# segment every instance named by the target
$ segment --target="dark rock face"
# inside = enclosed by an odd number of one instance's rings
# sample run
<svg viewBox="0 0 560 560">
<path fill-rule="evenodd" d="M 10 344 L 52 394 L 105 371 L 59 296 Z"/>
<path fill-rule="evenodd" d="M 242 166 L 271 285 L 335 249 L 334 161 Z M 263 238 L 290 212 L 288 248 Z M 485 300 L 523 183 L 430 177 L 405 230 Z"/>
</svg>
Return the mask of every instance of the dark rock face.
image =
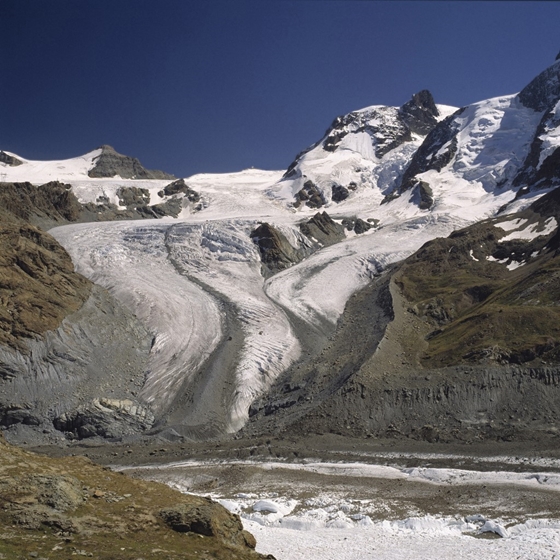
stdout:
<svg viewBox="0 0 560 560">
<path fill-rule="evenodd" d="M 337 203 L 342 201 L 348 198 L 349 194 L 349 190 L 347 188 L 337 184 L 336 184 L 332 186 L 332 200 Z"/>
<path fill-rule="evenodd" d="M 321 246 L 328 246 L 338 242 L 345 238 L 344 228 L 342 225 L 335 223 L 327 213 L 328 212 L 316 213 L 308 222 L 300 224 L 300 230 L 305 236 L 312 240 L 314 239 Z"/>
<path fill-rule="evenodd" d="M 432 169 L 440 171 L 451 162 L 457 151 L 457 140 L 458 124 L 454 118 L 458 116 L 465 110 L 460 108 L 457 112 L 442 121 L 428 134 L 420 147 L 414 155 L 403 176 L 397 193 L 401 193 L 412 188 L 416 185 L 416 175 Z M 449 148 L 442 154 L 437 155 L 443 146 L 449 142 Z"/>
<path fill-rule="evenodd" d="M 121 206 L 126 206 L 126 217 L 133 218 L 143 218 L 150 219 L 159 218 L 167 216 L 177 217 L 182 210 L 183 206 L 182 199 L 175 195 L 183 191 L 189 200 L 198 201 L 200 198 L 197 193 L 185 185 L 182 179 L 167 186 L 166 189 L 170 187 L 169 192 L 173 192 L 173 197 L 162 203 L 149 206 L 150 196 L 148 189 L 133 187 L 122 187 L 118 189 L 117 194 L 119 198 L 119 202 Z M 117 212 L 118 213 L 120 209 L 114 208 Z M 111 210 L 110 205 L 107 209 Z"/>
<path fill-rule="evenodd" d="M 540 74 L 533 80 L 518 94 L 518 98 L 524 106 L 538 112 L 550 110 L 553 105 L 557 103 L 560 98 L 560 63 L 558 61 Z"/>
<path fill-rule="evenodd" d="M 6 164 L 10 166 L 18 166 L 23 164 L 23 162 L 17 158 L 8 154 L 3 151 L 0 151 L 0 163 L 2 163 Z"/>
<path fill-rule="evenodd" d="M 319 208 L 325 204 L 326 204 L 326 200 L 324 199 L 322 194 L 317 187 L 311 180 L 307 180 L 304 184 L 303 188 L 295 195 L 295 200 L 294 205 L 297 209 L 302 203 L 304 203 L 311 208 Z"/>
<path fill-rule="evenodd" d="M 82 207 L 73 193 L 70 185 L 54 181 L 37 187 L 29 183 L 0 183 L 0 206 L 16 218 L 41 226 L 50 226 L 63 222 L 72 222 L 78 220 Z"/>
<path fill-rule="evenodd" d="M 97 436 L 108 438 L 116 438 L 144 431 L 152 427 L 155 417 L 147 406 L 128 399 L 120 400 L 103 398 L 96 399 L 89 404 L 57 417 L 53 422 L 56 429 L 60 431 L 73 434 L 75 438 L 82 439 Z"/>
<path fill-rule="evenodd" d="M 42 420 L 38 415 L 34 413 L 30 404 L 29 403 L 21 404 L 12 404 L 5 405 L 0 405 L 0 425 L 8 427 L 15 424 L 24 424 L 30 426 L 38 426 L 42 424 Z"/>
<path fill-rule="evenodd" d="M 514 186 L 521 186 L 525 188 L 517 194 L 525 194 L 526 192 L 535 188 L 547 188 L 560 182 L 560 151 L 558 148 L 545 159 L 539 168 L 539 163 L 543 146 L 543 141 L 541 137 L 551 130 L 560 127 L 560 119 L 557 118 L 551 107 L 543 116 L 537 128 L 531 144 L 530 150 L 522 166 L 513 181 Z"/>
<path fill-rule="evenodd" d="M 135 187 L 120 187 L 116 193 L 119 198 L 119 205 L 128 207 L 143 206 L 149 204 L 150 200 L 150 195 L 148 189 L 146 189 Z"/>
<path fill-rule="evenodd" d="M 419 181 L 416 189 L 419 197 L 419 201 L 418 205 L 420 209 L 426 210 L 431 208 L 434 202 L 432 190 L 427 182 Z"/>
<path fill-rule="evenodd" d="M 360 218 L 344 218 L 342 221 L 342 225 L 349 231 L 353 231 L 357 234 L 362 234 L 368 231 L 372 228 L 377 226 L 378 220 L 370 221 L 366 222 Z"/>
<path fill-rule="evenodd" d="M 174 176 L 158 170 L 146 170 L 137 159 L 117 153 L 111 146 L 101 145 L 102 153 L 98 157 L 95 165 L 88 173 L 89 177 L 96 178 L 113 177 L 117 175 L 123 178 L 132 179 L 175 179 Z"/>
<path fill-rule="evenodd" d="M 186 198 L 191 202 L 200 202 L 200 195 L 196 191 L 192 189 L 185 183 L 184 179 L 181 178 L 173 182 L 168 185 L 161 191 L 157 194 L 161 197 L 166 196 L 170 196 L 182 193 L 184 193 Z"/>
<path fill-rule="evenodd" d="M 354 230 L 356 234 L 360 234 L 364 233 L 368 231 L 373 227 L 375 227 L 373 225 L 359 218 L 357 218 L 354 225 Z"/>
<path fill-rule="evenodd" d="M 439 116 L 439 112 L 433 98 L 432 94 L 427 90 L 423 90 L 412 96 L 412 99 L 403 105 L 400 110 L 401 115 L 404 121 L 412 132 L 417 134 L 424 135 L 428 134 L 437 124 L 437 116 Z"/>
<path fill-rule="evenodd" d="M 256 229 L 251 232 L 250 236 L 253 241 L 258 247 L 263 265 L 267 268 L 270 273 L 274 273 L 287 268 L 300 261 L 304 257 L 304 252 L 293 247 L 282 232 L 273 226 L 265 222 L 259 225 Z"/>
</svg>

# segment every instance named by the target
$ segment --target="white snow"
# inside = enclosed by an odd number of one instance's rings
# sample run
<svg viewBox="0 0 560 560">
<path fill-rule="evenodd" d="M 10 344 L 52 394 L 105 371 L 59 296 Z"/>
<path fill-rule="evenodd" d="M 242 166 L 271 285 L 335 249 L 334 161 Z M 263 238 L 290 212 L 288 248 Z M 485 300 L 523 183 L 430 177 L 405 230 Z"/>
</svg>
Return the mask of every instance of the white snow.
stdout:
<svg viewBox="0 0 560 560">
<path fill-rule="evenodd" d="M 529 241 L 541 236 L 547 236 L 554 232 L 558 226 L 556 219 L 553 217 L 549 217 L 544 223 L 544 225 L 537 224 L 525 229 L 516 229 L 504 237 L 500 238 L 499 242 L 502 242 L 516 239 Z M 503 229 L 507 229 L 502 227 L 503 223 L 500 223 L 496 226 Z"/>
</svg>

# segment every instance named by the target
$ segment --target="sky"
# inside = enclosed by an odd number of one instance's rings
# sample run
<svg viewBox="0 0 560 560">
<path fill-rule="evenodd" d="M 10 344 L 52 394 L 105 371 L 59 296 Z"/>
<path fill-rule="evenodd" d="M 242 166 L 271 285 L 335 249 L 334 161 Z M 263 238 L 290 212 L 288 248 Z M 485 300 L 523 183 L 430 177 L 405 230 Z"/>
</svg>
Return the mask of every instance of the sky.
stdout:
<svg viewBox="0 0 560 560">
<path fill-rule="evenodd" d="M 371 105 L 403 105 L 417 90 L 430 89 L 437 103 L 458 106 L 518 91 L 553 61 L 560 50 L 560 2 L 500 2 L 301 0 L 0 0 L 0 148 L 30 159 L 63 159 L 82 155 L 103 144 L 111 144 L 118 152 L 139 158 L 144 166 L 185 177 L 199 172 L 230 172 L 249 168 L 286 169 L 298 152 L 320 139 L 336 116 Z"/>
</svg>

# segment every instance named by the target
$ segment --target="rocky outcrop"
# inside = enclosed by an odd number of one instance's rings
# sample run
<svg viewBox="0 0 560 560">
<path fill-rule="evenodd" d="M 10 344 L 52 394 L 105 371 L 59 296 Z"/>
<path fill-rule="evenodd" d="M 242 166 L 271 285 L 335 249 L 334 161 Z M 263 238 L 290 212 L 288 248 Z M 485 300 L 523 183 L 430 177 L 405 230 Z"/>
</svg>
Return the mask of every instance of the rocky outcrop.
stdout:
<svg viewBox="0 0 560 560">
<path fill-rule="evenodd" d="M 89 177 L 96 178 L 103 178 L 119 176 L 124 179 L 176 179 L 173 175 L 157 170 L 146 170 L 137 159 L 117 153 L 111 146 L 104 145 L 99 148 L 103 151 L 95 160 L 95 165 L 88 173 Z"/>
<path fill-rule="evenodd" d="M 331 245 L 345 239 L 344 227 L 333 220 L 326 212 L 316 214 L 310 219 L 299 226 L 302 233 L 313 242 L 321 247 Z"/>
<path fill-rule="evenodd" d="M 357 235 L 362 234 L 368 231 L 372 228 L 377 227 L 379 220 L 372 219 L 368 219 L 368 221 L 365 221 L 360 218 L 353 217 L 355 218 L 345 218 L 342 220 L 342 224 L 346 229 L 348 231 L 354 231 Z"/>
<path fill-rule="evenodd" d="M 423 181 L 419 181 L 415 189 L 418 197 L 418 205 L 420 209 L 427 210 L 432 207 L 434 203 L 433 192 L 429 184 Z"/>
<path fill-rule="evenodd" d="M 255 552 L 255 538 L 243 529 L 239 517 L 209 499 L 180 493 L 162 484 L 133 479 L 94 464 L 86 457 L 71 457 L 55 459 L 23 451 L 8 444 L 0 437 L 0 526 L 10 528 L 10 538 L 2 541 L 2 554 L 8 558 L 29 558 L 85 556 L 100 558 L 154 558 L 164 556 L 171 559 L 208 557 L 224 560 L 257 560 L 266 558 Z"/>
<path fill-rule="evenodd" d="M 439 112 L 432 95 L 429 90 L 423 90 L 412 96 L 411 100 L 404 104 L 400 109 L 400 113 L 402 118 L 408 127 L 413 133 L 421 135 L 427 135 L 437 124 L 437 119 Z"/>
<path fill-rule="evenodd" d="M 193 503 L 185 503 L 169 508 L 162 509 L 159 514 L 166 524 L 173 530 L 180 533 L 187 533 L 192 532 L 209 537 L 213 537 L 237 547 L 246 547 L 254 549 L 256 545 L 256 541 L 252 535 L 243 529 L 243 525 L 239 516 L 230 512 L 209 498 L 202 498 Z"/>
<path fill-rule="evenodd" d="M 318 187 L 310 180 L 306 180 L 302 189 L 296 193 L 295 198 L 294 207 L 298 208 L 302 204 L 304 204 L 311 208 L 319 208 L 326 204 L 326 200 Z"/>
<path fill-rule="evenodd" d="M 332 201 L 338 203 L 343 201 L 347 199 L 350 193 L 349 189 L 343 186 L 335 183 L 332 187 L 332 198 L 331 196 Z"/>
<path fill-rule="evenodd" d="M 0 207 L 14 217 L 44 228 L 63 223 L 77 221 L 83 208 L 71 190 L 70 185 L 54 181 L 40 186 L 35 186 L 30 183 L 0 183 Z"/>
<path fill-rule="evenodd" d="M 17 158 L 3 151 L 0 151 L 0 163 L 3 163 L 10 166 L 18 166 L 23 164 L 23 162 Z"/>
<path fill-rule="evenodd" d="M 439 123 L 431 131 L 426 137 L 420 148 L 416 151 L 404 173 L 396 192 L 398 194 L 415 187 L 417 183 L 416 176 L 429 170 L 441 171 L 447 165 L 451 162 L 457 151 L 457 135 L 459 126 L 456 118 L 465 110 L 460 108 L 459 110 Z M 445 150 L 442 149 L 446 146 Z"/>
<path fill-rule="evenodd" d="M 183 193 L 189 202 L 195 203 L 200 201 L 200 194 L 190 187 L 185 183 L 184 179 L 181 178 L 171 183 L 165 187 L 162 191 L 158 192 L 158 195 L 163 198 L 165 196 L 171 196 Z"/>
<path fill-rule="evenodd" d="M 560 62 L 556 61 L 553 65 L 546 69 L 527 85 L 517 96 L 520 102 L 526 107 L 538 112 L 549 110 L 557 103 L 560 98 Z"/>
<path fill-rule="evenodd" d="M 279 229 L 268 223 L 264 222 L 251 232 L 250 236 L 253 242 L 258 246 L 263 266 L 266 268 L 265 275 L 276 273 L 287 268 L 300 261 L 305 255 L 305 250 L 293 247 L 290 243 L 287 238 Z"/>
<path fill-rule="evenodd" d="M 523 195 L 532 190 L 548 188 L 560 184 L 560 148 L 553 149 L 549 154 L 544 157 L 542 152 L 545 148 L 545 141 L 548 134 L 554 135 L 556 131 L 560 126 L 560 119 L 555 110 L 555 102 L 548 107 L 541 120 L 537 128 L 531 144 L 529 152 L 526 158 L 513 181 L 514 186 L 522 187 L 517 194 L 518 197 Z"/>
<path fill-rule="evenodd" d="M 130 399 L 120 399 L 96 398 L 91 403 L 81 406 L 75 410 L 67 412 L 54 419 L 54 425 L 57 430 L 70 434 L 79 439 L 97 436 L 108 438 L 119 438 L 148 430 L 153 425 L 155 417 L 148 407 Z"/>
<path fill-rule="evenodd" d="M 116 193 L 119 199 L 119 205 L 129 208 L 134 208 L 138 206 L 144 206 L 149 204 L 150 198 L 149 190 L 144 188 L 134 187 L 120 187 Z"/>
</svg>

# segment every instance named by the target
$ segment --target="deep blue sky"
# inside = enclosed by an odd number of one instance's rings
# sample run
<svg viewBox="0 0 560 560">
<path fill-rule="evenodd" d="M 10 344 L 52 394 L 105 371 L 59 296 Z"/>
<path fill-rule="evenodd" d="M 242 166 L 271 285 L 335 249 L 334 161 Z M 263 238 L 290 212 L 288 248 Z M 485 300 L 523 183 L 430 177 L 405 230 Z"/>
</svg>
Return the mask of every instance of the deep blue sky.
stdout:
<svg viewBox="0 0 560 560">
<path fill-rule="evenodd" d="M 560 48 L 560 2 L 435 2 L 283 0 L 0 0 L 0 148 L 34 159 L 59 159 L 78 156 L 106 142 L 127 155 L 138 157 L 145 166 L 187 176 L 194 173 L 236 171 L 252 166 L 268 169 L 285 169 L 299 151 L 320 138 L 335 116 L 373 104 L 402 105 L 418 90 L 430 88 L 437 102 L 459 106 L 495 96 L 517 92 L 543 69 L 553 63 Z"/>
</svg>

